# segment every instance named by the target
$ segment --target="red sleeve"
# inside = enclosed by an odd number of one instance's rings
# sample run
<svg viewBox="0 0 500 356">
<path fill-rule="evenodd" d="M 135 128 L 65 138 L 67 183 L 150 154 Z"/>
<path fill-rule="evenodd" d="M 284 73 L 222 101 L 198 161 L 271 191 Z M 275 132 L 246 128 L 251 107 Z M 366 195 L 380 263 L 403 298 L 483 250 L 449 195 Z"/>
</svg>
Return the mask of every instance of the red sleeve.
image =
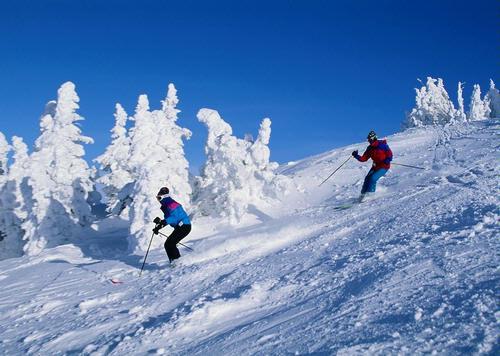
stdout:
<svg viewBox="0 0 500 356">
<path fill-rule="evenodd" d="M 363 155 L 361 156 L 360 156 L 358 160 L 361 162 L 365 162 L 371 157 L 370 150 L 371 152 L 371 147 L 369 146 L 365 151 Z"/>
</svg>

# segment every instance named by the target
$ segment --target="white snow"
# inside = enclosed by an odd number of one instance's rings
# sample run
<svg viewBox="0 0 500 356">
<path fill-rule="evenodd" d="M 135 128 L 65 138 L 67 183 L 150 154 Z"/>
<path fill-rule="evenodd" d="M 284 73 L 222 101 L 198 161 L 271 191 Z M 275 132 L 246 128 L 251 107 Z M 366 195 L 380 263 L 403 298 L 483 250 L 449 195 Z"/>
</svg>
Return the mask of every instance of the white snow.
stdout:
<svg viewBox="0 0 500 356">
<path fill-rule="evenodd" d="M 103 189 L 108 201 L 107 200 L 108 209 L 119 216 L 123 209 L 119 196 L 121 190 L 128 184 L 133 182 L 131 169 L 129 166 L 129 159 L 131 142 L 127 132 L 126 124 L 128 120 L 128 116 L 125 110 L 120 104 L 116 104 L 115 121 L 115 125 L 111 131 L 112 135 L 112 142 L 106 149 L 105 153 L 94 160 L 101 166 L 97 181 L 103 185 Z"/>
<path fill-rule="evenodd" d="M 500 90 L 496 89 L 494 81 L 490 79 L 490 87 L 485 97 L 485 102 L 489 103 L 490 109 L 490 117 L 493 118 L 500 118 Z"/>
<path fill-rule="evenodd" d="M 8 168 L 7 164 L 8 158 L 8 154 L 10 150 L 10 146 L 9 146 L 4 134 L 0 131 L 0 188 L 2 187 L 3 183 L 8 172 Z"/>
<path fill-rule="evenodd" d="M 444 86 L 444 82 L 441 78 L 435 79 L 428 76 L 425 86 L 416 90 L 416 107 L 408 114 L 403 126 L 407 128 L 412 127 L 420 127 L 426 125 L 438 125 L 443 126 L 449 123 L 454 123 L 457 118 L 462 116 L 460 110 L 456 110 Z M 461 93 L 462 89 L 460 83 L 458 89 L 459 107 L 460 105 Z"/>
<path fill-rule="evenodd" d="M 21 187 L 22 197 L 27 214 L 22 220 L 21 228 L 24 232 L 25 245 L 22 247 L 27 254 L 34 255 L 38 253 L 46 247 L 53 247 L 73 240 L 75 234 L 83 227 L 90 225 L 93 218 L 87 200 L 89 192 L 93 190 L 93 183 L 90 178 L 91 170 L 83 157 L 85 152 L 82 144 L 89 144 L 93 142 L 91 138 L 82 135 L 81 131 L 76 122 L 84 119 L 77 113 L 79 98 L 75 90 L 75 85 L 70 82 L 66 82 L 59 88 L 57 102 L 49 102 L 46 107 L 44 115 L 40 120 L 41 134 L 36 141 L 34 150 L 24 168 L 29 169 L 29 174 L 22 182 Z"/>
<path fill-rule="evenodd" d="M 186 355 L 323 354 L 496 354 L 499 349 L 499 310 L 498 305 L 500 240 L 499 181 L 498 120 L 486 120 L 463 125 L 415 128 L 387 137 L 396 162 L 425 167 L 422 171 L 395 165 L 380 181 L 377 194 L 370 201 L 342 211 L 334 208 L 357 197 L 369 165 L 351 160 L 325 184 L 317 186 L 356 149 L 363 149 L 366 143 L 350 145 L 282 166 L 276 170 L 305 190 L 290 193 L 276 209 L 251 210 L 237 226 L 228 226 L 224 218 L 204 217 L 193 220 L 193 232 L 182 242 L 193 248 L 192 252 L 180 247 L 183 256 L 174 268 L 170 268 L 161 244 L 165 238 L 155 237 L 158 247 L 150 251 L 144 273 L 138 277 L 144 253 L 127 254 L 128 225 L 121 218 L 113 217 L 95 223 L 71 243 L 43 250 L 38 256 L 23 256 L 0 261 L 0 350 L 5 354 L 57 355 L 62 354 L 109 355 L 180 354 Z M 264 145 L 266 126 L 264 122 L 260 139 Z"/>
<path fill-rule="evenodd" d="M 0 242 L 0 258 L 5 258 L 23 255 L 23 232 L 21 228 L 22 222 L 27 217 L 27 213 L 24 207 L 24 202 L 22 198 L 21 185 L 22 181 L 26 177 L 29 166 L 29 160 L 27 146 L 20 137 L 15 136 L 12 138 L 13 162 L 5 178 L 3 186 L 0 186 L 0 229 L 3 233 L 3 238 Z"/>
<path fill-rule="evenodd" d="M 210 109 L 201 109 L 196 117 L 207 127 L 208 135 L 205 150 L 207 157 L 206 163 L 202 168 L 201 177 L 197 177 L 194 194 L 195 206 L 198 215 L 214 217 L 224 217 L 232 224 L 241 223 L 244 217 L 250 210 L 259 211 L 264 211 L 271 208 L 275 203 L 280 203 L 281 199 L 297 188 L 290 179 L 277 173 L 278 164 L 270 161 L 270 151 L 268 147 L 271 134 L 271 122 L 270 118 L 264 118 L 261 123 L 257 140 L 240 139 L 233 135 L 232 128 L 220 115 L 217 111 Z"/>
<path fill-rule="evenodd" d="M 495 83 L 490 78 L 490 87 L 483 99 L 481 96 L 481 90 L 478 84 L 474 84 L 469 106 L 469 112 L 465 111 L 463 95 L 463 83 L 459 82 L 457 89 L 457 95 L 458 109 L 456 109 L 445 88 L 442 78 L 435 79 L 428 76 L 426 84 L 419 89 L 416 89 L 416 106 L 407 114 L 406 119 L 402 124 L 403 128 L 420 127 L 430 125 L 444 126 L 450 124 L 454 124 L 500 117 L 500 92 L 495 87 Z"/>
<path fill-rule="evenodd" d="M 167 186 L 170 190 L 171 195 L 185 207 L 190 208 L 191 188 L 189 181 L 189 165 L 184 154 L 184 140 L 190 138 L 191 131 L 177 125 L 177 115 L 180 111 L 176 107 L 178 102 L 177 91 L 174 85 L 170 83 L 165 100 L 162 103 L 162 110 L 150 110 L 147 95 L 140 95 L 133 120 L 136 124 L 130 131 L 130 151 L 128 162 L 132 176 L 133 183 L 123 188 L 124 196 L 130 197 L 130 232 L 129 245 L 131 250 L 146 251 L 151 237 L 150 222 L 162 212 L 158 210 L 158 203 L 150 204 L 162 186 Z M 154 246 L 160 246 L 156 242 Z"/>
<path fill-rule="evenodd" d="M 479 85 L 475 84 L 473 88 L 472 96 L 471 96 L 469 108 L 470 108 L 469 114 L 468 116 L 470 121 L 483 120 L 489 118 L 491 111 L 490 107 L 488 102 L 481 99 L 481 90 Z"/>
</svg>

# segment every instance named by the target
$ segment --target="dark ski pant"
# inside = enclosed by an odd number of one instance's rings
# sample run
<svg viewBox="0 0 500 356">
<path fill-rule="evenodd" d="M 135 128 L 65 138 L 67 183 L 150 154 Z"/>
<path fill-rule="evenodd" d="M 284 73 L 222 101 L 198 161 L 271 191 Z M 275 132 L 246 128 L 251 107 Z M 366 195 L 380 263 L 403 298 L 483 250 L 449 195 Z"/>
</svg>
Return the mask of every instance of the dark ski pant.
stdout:
<svg viewBox="0 0 500 356">
<path fill-rule="evenodd" d="M 375 192 L 376 188 L 376 184 L 379 179 L 387 173 L 387 169 L 383 169 L 383 168 L 376 170 L 372 168 L 369 172 L 365 178 L 363 186 L 361 191 L 361 195 L 367 192 Z"/>
<path fill-rule="evenodd" d="M 185 225 L 175 227 L 174 230 L 167 239 L 164 245 L 165 249 L 170 261 L 172 261 L 181 257 L 179 250 L 176 246 L 178 242 L 179 242 L 190 233 L 191 229 L 191 224 L 183 224 Z"/>
</svg>

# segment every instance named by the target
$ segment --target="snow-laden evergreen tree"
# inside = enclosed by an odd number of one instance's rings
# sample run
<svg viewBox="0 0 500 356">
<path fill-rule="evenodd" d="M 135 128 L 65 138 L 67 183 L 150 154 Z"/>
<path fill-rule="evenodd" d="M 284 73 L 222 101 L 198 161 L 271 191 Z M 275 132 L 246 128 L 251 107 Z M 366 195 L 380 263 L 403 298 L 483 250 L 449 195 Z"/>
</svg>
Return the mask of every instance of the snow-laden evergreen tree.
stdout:
<svg viewBox="0 0 500 356">
<path fill-rule="evenodd" d="M 129 162 L 130 148 L 130 139 L 127 134 L 127 130 L 126 126 L 128 118 L 127 114 L 121 105 L 117 103 L 115 114 L 115 124 L 111 132 L 112 143 L 106 149 L 105 153 L 94 160 L 100 165 L 101 169 L 97 182 L 104 185 L 104 192 L 108 200 L 108 210 L 113 212 L 119 215 L 123 208 L 118 206 L 119 200 L 118 196 L 120 192 L 125 186 L 133 181 Z"/>
<path fill-rule="evenodd" d="M 475 83 L 473 90 L 469 107 L 468 119 L 471 121 L 485 120 L 485 119 L 489 118 L 491 112 L 489 102 L 481 99 L 481 90 L 479 85 Z"/>
<path fill-rule="evenodd" d="M 22 222 L 27 218 L 27 213 L 21 190 L 21 184 L 29 174 L 29 159 L 27 146 L 20 137 L 13 136 L 12 140 L 13 158 L 13 163 L 9 170 L 8 179 L 2 189 L 0 189 L 0 229 L 3 233 L 3 239 L 0 243 L 0 259 L 21 256 L 23 253 L 23 247 L 24 243 L 23 238 Z"/>
<path fill-rule="evenodd" d="M 271 121 L 266 118 L 261 124 L 258 138 L 253 142 L 243 139 L 239 139 L 232 135 L 232 127 L 222 119 L 217 111 L 209 109 L 201 109 L 196 117 L 207 126 L 208 134 L 205 150 L 208 159 L 202 169 L 202 175 L 197 180 L 195 195 L 197 210 L 201 215 L 227 217 L 230 223 L 237 223 L 248 210 L 249 205 L 253 204 L 257 207 L 271 204 L 282 195 L 287 193 L 287 189 L 292 188 L 292 183 L 288 178 L 275 174 L 277 164 L 269 162 L 270 152 L 268 146 L 271 130 L 270 131 Z"/>
<path fill-rule="evenodd" d="M 261 123 L 257 139 L 251 145 L 249 154 L 256 168 L 254 174 L 257 184 L 253 187 L 258 189 L 254 194 L 262 201 L 272 202 L 272 200 L 277 199 L 287 194 L 292 189 L 297 189 L 289 178 L 283 175 L 276 174 L 275 171 L 279 166 L 277 162 L 270 162 L 270 150 L 268 146 L 270 141 L 271 131 L 271 121 L 269 118 L 265 118 Z"/>
<path fill-rule="evenodd" d="M 4 134 L 0 131 L 0 188 L 5 181 L 8 171 L 8 154 L 10 150 L 10 147 L 6 139 Z"/>
<path fill-rule="evenodd" d="M 490 87 L 485 97 L 485 102 L 489 103 L 490 113 L 490 117 L 493 118 L 500 118 L 500 94 L 499 90 L 495 88 L 495 83 L 490 78 Z"/>
<path fill-rule="evenodd" d="M 229 218 L 233 224 L 244 215 L 247 201 L 244 195 L 246 180 L 251 174 L 246 168 L 245 161 L 250 143 L 245 140 L 239 140 L 233 135 L 231 126 L 221 118 L 217 111 L 208 109 L 202 109 L 197 114 L 198 120 L 206 125 L 208 134 L 205 150 L 208 159 L 202 169 L 202 174 L 197 184 L 195 196 L 197 207 L 196 211 L 202 215 L 209 216 L 221 216 Z"/>
<path fill-rule="evenodd" d="M 457 117 L 457 121 L 462 122 L 466 122 L 467 120 L 466 111 L 465 111 L 463 95 L 463 83 L 459 82 L 458 84 L 457 95 L 458 107 L 456 117 Z"/>
<path fill-rule="evenodd" d="M 10 147 L 3 133 L 0 131 L 0 194 L 7 180 L 8 166 L 7 167 L 8 159 L 8 154 L 10 150 Z M 5 227 L 3 221 L 4 221 L 5 209 L 2 205 L 1 198 L 0 200 L 0 241 L 3 241 L 5 238 Z M 0 257 L 2 257 L 2 246 L 0 242 Z"/>
<path fill-rule="evenodd" d="M 85 152 L 82 144 L 89 144 L 94 141 L 90 138 L 82 135 L 80 128 L 76 125 L 77 121 L 84 120 L 77 113 L 79 98 L 75 90 L 75 84 L 67 82 L 60 87 L 55 105 L 49 102 L 44 115 L 41 119 L 41 134 L 35 143 L 34 151 L 30 157 L 30 176 L 20 185 L 26 207 L 29 213 L 22 226 L 26 243 L 24 247 L 25 252 L 31 255 L 36 254 L 45 248 L 71 241 L 83 226 L 87 226 L 92 220 L 89 206 L 86 200 L 89 192 L 94 188 L 90 177 L 91 171 L 87 163 L 83 158 Z"/>
<path fill-rule="evenodd" d="M 191 138 L 191 131 L 177 125 L 178 113 L 181 112 L 177 108 L 178 101 L 177 92 L 173 84 L 170 84 L 161 110 L 150 111 L 149 102 L 146 95 L 140 95 L 133 121 L 136 123 L 130 132 L 130 150 L 129 163 L 134 183 L 128 185 L 122 189 L 121 199 L 127 199 L 131 200 L 130 208 L 131 234 L 129 245 L 132 250 L 146 250 L 151 236 L 152 221 L 156 216 L 161 215 L 158 203 L 155 198 L 157 192 L 163 186 L 169 187 L 171 195 L 185 207 L 188 211 L 192 192 L 189 182 L 189 168 L 184 151 L 184 140 Z M 156 244 L 160 243 L 158 238 Z"/>
<path fill-rule="evenodd" d="M 441 78 L 436 79 L 429 77 L 427 79 L 426 85 L 416 90 L 416 105 L 409 114 L 407 114 L 406 120 L 403 124 L 403 128 L 418 127 L 429 125 L 438 125 L 443 126 L 457 121 L 457 111 L 454 107 L 453 103 L 450 99 L 443 82 Z"/>
</svg>

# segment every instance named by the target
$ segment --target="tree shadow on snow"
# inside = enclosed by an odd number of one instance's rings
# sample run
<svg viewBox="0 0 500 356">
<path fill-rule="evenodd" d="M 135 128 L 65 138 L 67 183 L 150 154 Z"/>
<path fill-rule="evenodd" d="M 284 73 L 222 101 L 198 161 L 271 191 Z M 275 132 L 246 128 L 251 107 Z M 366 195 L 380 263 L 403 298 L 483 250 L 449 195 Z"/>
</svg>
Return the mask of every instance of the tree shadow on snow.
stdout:
<svg viewBox="0 0 500 356">
<path fill-rule="evenodd" d="M 254 215 L 262 222 L 266 222 L 272 220 L 273 220 L 273 218 L 265 213 L 261 210 L 260 210 L 254 205 L 252 204 L 248 206 L 248 211 L 249 213 Z"/>
</svg>

